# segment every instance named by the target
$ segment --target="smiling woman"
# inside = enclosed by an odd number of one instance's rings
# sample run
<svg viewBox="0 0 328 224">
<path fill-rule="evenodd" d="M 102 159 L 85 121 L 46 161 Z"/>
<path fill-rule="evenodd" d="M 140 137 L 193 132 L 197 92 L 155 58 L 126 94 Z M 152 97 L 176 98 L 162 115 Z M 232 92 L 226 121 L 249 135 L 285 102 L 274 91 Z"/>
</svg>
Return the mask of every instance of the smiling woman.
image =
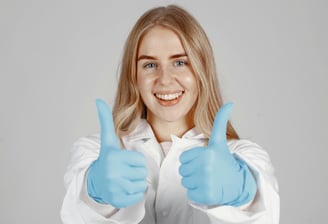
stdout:
<svg viewBox="0 0 328 224">
<path fill-rule="evenodd" d="M 174 47 L 174 52 L 169 56 L 173 63 L 176 57 L 175 64 L 181 64 L 181 60 L 185 61 L 187 66 L 193 74 L 195 78 L 197 86 L 197 99 L 190 112 L 193 113 L 191 122 L 196 126 L 209 138 L 216 113 L 223 102 L 218 86 L 216 70 L 212 49 L 208 39 L 204 31 L 196 19 L 187 12 L 179 7 L 172 6 L 160 7 L 150 10 L 140 17 L 131 31 L 128 37 L 125 45 L 119 83 L 115 103 L 113 109 L 113 114 L 116 132 L 120 137 L 128 134 L 135 129 L 139 122 L 140 118 L 146 118 L 147 110 L 141 98 L 137 84 L 137 75 L 140 65 L 139 61 L 146 58 L 149 62 L 142 64 L 148 68 L 152 68 L 161 65 L 156 63 L 156 55 L 148 51 L 158 52 L 164 50 L 168 53 L 168 48 L 165 48 L 161 40 L 155 40 L 155 37 L 145 45 L 144 39 L 150 37 L 149 33 L 160 31 L 167 36 L 171 36 L 171 40 L 166 40 L 166 45 L 173 45 L 165 47 Z M 239 138 L 229 121 L 228 123 L 227 137 L 232 139 Z M 143 52 L 139 53 L 142 49 L 140 47 L 144 48 Z"/>
<path fill-rule="evenodd" d="M 187 62 L 188 58 L 178 36 L 171 30 L 161 26 L 156 26 L 148 31 L 141 40 L 138 53 L 137 74 L 137 84 L 142 100 L 145 105 L 147 117 L 146 118 L 151 125 L 157 135 L 159 141 L 169 141 L 171 133 L 181 137 L 185 132 L 194 126 L 193 117 L 193 112 L 192 107 L 194 106 L 198 96 L 198 92 L 197 83 L 194 75 L 192 69 Z"/>
<path fill-rule="evenodd" d="M 256 144 L 239 138 L 229 121 L 232 104 L 222 104 L 212 50 L 205 33 L 196 20 L 188 12 L 177 6 L 172 5 L 148 10 L 137 22 L 130 34 L 125 45 L 119 84 L 114 107 L 112 112 L 104 101 L 97 100 L 98 115 L 101 127 L 101 134 L 82 138 L 73 145 L 72 160 L 65 177 L 67 191 L 61 213 L 64 223 L 138 223 L 142 224 L 187 223 L 217 224 L 230 223 L 277 224 L 279 220 L 279 198 L 276 180 L 268 154 Z"/>
</svg>

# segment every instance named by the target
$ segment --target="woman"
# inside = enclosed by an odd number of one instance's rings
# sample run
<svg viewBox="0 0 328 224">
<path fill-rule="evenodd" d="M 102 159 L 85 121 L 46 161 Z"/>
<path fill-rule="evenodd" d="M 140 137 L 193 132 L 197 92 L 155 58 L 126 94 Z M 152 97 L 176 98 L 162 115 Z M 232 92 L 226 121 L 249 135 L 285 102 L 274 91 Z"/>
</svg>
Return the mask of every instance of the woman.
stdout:
<svg viewBox="0 0 328 224">
<path fill-rule="evenodd" d="M 65 176 L 67 191 L 64 201 L 61 214 L 64 223 L 203 223 L 279 223 L 279 199 L 276 181 L 268 154 L 254 143 L 240 139 L 228 120 L 232 104 L 223 105 L 219 90 L 213 54 L 210 44 L 203 30 L 196 20 L 187 12 L 179 7 L 171 5 L 167 7 L 159 7 L 148 11 L 137 21 L 128 38 L 125 46 L 119 84 L 112 116 L 111 111 L 103 101 L 98 100 L 97 105 L 102 135 L 95 135 L 80 139 L 74 144 L 69 168 Z"/>
</svg>

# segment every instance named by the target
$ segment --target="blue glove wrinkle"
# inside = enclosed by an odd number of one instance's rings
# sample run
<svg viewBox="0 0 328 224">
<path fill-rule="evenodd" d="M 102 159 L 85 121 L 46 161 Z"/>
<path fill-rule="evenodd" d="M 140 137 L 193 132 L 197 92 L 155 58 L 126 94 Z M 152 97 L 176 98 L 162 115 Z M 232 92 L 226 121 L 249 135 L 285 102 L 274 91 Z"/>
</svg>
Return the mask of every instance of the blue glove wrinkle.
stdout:
<svg viewBox="0 0 328 224">
<path fill-rule="evenodd" d="M 96 195 L 98 195 L 95 190 L 95 186 L 94 185 L 91 177 L 94 175 L 89 175 L 89 173 L 93 171 L 91 171 L 95 163 L 95 160 L 91 165 L 88 171 L 87 178 L 87 191 L 89 196 L 97 202 L 103 204 L 108 204 L 100 197 Z"/>
<path fill-rule="evenodd" d="M 238 197 L 234 200 L 230 202 L 225 203 L 225 205 L 236 206 L 240 206 L 246 204 L 252 200 L 253 200 L 255 196 L 257 191 L 257 187 L 256 182 L 246 163 L 243 161 L 239 159 L 234 156 L 235 159 L 238 163 L 240 168 L 240 172 L 243 178 L 241 191 Z"/>
</svg>

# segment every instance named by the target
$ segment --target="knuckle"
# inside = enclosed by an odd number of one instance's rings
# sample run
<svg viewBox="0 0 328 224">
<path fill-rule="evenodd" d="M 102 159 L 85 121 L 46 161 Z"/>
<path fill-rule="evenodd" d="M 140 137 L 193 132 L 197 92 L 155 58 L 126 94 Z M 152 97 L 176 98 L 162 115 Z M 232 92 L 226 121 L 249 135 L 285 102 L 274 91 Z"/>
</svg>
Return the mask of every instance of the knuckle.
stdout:
<svg viewBox="0 0 328 224">
<path fill-rule="evenodd" d="M 179 169 L 179 174 L 182 176 L 186 175 L 185 174 L 185 170 L 184 166 L 180 166 Z"/>
<path fill-rule="evenodd" d="M 181 181 L 182 185 L 185 187 L 187 187 L 186 178 L 182 178 Z"/>
</svg>

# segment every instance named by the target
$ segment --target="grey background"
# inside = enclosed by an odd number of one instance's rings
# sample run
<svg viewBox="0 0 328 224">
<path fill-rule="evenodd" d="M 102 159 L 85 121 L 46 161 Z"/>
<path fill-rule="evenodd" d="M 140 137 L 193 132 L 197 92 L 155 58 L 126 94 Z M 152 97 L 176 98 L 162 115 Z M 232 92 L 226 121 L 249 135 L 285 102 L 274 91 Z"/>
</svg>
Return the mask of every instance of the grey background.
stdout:
<svg viewBox="0 0 328 224">
<path fill-rule="evenodd" d="M 213 45 L 225 101 L 233 101 L 235 105 L 232 120 L 241 137 L 250 139 L 258 143 L 268 151 L 272 159 L 280 185 L 281 207 L 281 223 L 324 223 L 328 218 L 327 205 L 327 150 L 323 142 L 328 138 L 328 105 L 326 84 L 328 80 L 327 51 L 328 4 L 326 0 L 226 1 L 156 1 L 152 0 L 124 1 L 95 0 L 91 1 L 77 0 L 0 0 L 0 215 L 0 223 L 60 223 L 59 212 L 64 195 L 63 177 L 68 161 L 68 150 L 76 138 L 99 131 L 95 103 L 95 98 L 102 98 L 112 104 L 117 84 L 117 71 L 125 38 L 137 18 L 146 10 L 153 7 L 174 2 L 188 9 L 204 27 Z"/>
</svg>

